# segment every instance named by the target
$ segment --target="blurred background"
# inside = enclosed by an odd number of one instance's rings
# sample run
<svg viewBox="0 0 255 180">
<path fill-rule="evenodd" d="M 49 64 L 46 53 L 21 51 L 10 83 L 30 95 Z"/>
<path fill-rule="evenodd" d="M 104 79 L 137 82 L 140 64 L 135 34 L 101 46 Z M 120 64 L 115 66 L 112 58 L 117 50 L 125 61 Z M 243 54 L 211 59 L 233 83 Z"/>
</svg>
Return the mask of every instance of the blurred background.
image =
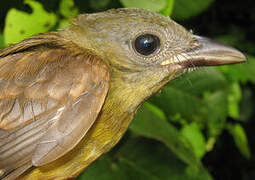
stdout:
<svg viewBox="0 0 255 180">
<path fill-rule="evenodd" d="M 169 16 L 182 25 L 196 34 L 212 38 L 237 48 L 246 54 L 248 58 L 248 63 L 229 66 L 202 68 L 186 74 L 171 82 L 160 92 L 143 105 L 125 136 L 117 146 L 90 166 L 78 179 L 95 180 L 128 180 L 132 179 L 137 180 L 230 180 L 234 179 L 245 180 L 255 180 L 255 113 L 254 109 L 255 93 L 255 3 L 251 0 L 238 1 L 224 0 L 85 0 L 9 0 L 0 2 L 0 44 L 1 48 L 20 41 L 35 34 L 60 29 L 69 24 L 70 19 L 81 13 L 90 13 L 102 11 L 112 8 L 129 7 L 143 8 L 158 12 L 165 16 Z"/>
</svg>

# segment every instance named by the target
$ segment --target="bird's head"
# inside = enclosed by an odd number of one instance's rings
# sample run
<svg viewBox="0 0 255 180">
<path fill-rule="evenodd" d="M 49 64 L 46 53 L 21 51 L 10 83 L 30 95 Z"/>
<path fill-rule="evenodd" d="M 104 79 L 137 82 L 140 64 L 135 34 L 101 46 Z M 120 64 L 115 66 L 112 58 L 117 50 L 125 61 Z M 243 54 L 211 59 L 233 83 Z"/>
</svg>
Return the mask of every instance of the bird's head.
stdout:
<svg viewBox="0 0 255 180">
<path fill-rule="evenodd" d="M 187 70 L 201 66 L 219 65 L 237 63 L 246 61 L 245 57 L 242 53 L 235 49 L 203 37 L 196 36 L 169 18 L 153 12 L 139 9 L 115 9 L 100 13 L 90 14 L 84 14 L 79 16 L 73 21 L 73 25 L 66 29 L 66 32 L 77 32 L 71 34 L 73 41 L 97 55 L 108 64 L 112 72 L 112 79 L 130 84 L 136 84 L 129 87 L 140 88 L 142 92 L 149 91 L 147 94 L 148 96 L 154 93 L 172 79 L 178 76 Z"/>
</svg>

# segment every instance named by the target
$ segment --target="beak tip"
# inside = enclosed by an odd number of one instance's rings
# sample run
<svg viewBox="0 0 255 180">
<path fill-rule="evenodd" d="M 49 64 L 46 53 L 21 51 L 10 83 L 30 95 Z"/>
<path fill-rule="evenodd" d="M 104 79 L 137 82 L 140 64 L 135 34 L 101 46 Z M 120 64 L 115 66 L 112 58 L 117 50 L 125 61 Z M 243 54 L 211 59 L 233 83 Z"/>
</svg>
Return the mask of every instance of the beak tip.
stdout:
<svg viewBox="0 0 255 180">
<path fill-rule="evenodd" d="M 247 56 L 243 53 L 235 49 L 234 48 L 234 53 L 232 54 L 233 56 L 232 55 L 233 59 L 232 61 L 233 65 L 235 63 L 244 63 L 248 61 L 248 60 Z"/>
<path fill-rule="evenodd" d="M 242 61 L 240 62 L 248 62 L 248 57 L 244 54 L 242 52 Z"/>
<path fill-rule="evenodd" d="M 202 46 L 201 47 L 198 51 L 198 54 L 200 54 L 200 57 L 204 58 L 205 60 L 199 64 L 207 66 L 210 65 L 226 65 L 230 64 L 243 63 L 248 61 L 247 57 L 241 52 L 238 50 L 234 48 L 219 42 L 212 40 L 203 37 L 195 36 Z"/>
</svg>

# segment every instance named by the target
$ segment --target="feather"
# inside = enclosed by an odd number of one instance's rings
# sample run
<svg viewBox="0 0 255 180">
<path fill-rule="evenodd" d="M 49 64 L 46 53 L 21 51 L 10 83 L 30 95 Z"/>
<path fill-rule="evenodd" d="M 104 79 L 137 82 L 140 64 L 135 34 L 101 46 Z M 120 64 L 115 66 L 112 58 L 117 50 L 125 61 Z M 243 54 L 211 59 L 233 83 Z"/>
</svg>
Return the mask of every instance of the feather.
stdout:
<svg viewBox="0 0 255 180">
<path fill-rule="evenodd" d="M 13 46 L 7 48 L 5 52 L 0 52 L 0 155 L 0 170 L 5 173 L 6 179 L 17 177 L 27 169 L 33 165 L 40 166 L 51 162 L 59 158 L 71 150 L 84 136 L 93 124 L 104 102 L 109 86 L 109 73 L 107 68 L 102 61 L 98 57 L 92 56 L 71 43 L 70 44 L 76 51 L 71 52 L 57 43 L 60 37 L 53 33 L 49 33 L 46 35 L 38 35 Z"/>
</svg>

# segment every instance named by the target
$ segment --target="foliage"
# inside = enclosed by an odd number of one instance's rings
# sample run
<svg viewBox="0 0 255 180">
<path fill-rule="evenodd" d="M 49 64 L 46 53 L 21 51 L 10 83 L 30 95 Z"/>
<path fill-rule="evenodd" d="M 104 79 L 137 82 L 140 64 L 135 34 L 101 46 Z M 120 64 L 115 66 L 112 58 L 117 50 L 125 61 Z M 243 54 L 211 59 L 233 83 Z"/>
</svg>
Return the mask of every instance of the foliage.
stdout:
<svg viewBox="0 0 255 180">
<path fill-rule="evenodd" d="M 8 44 L 12 44 L 20 41 L 23 39 L 42 32 L 45 32 L 51 29 L 56 23 L 56 16 L 55 14 L 46 12 L 43 8 L 41 4 L 35 1 L 26 0 L 25 3 L 29 5 L 32 9 L 33 12 L 30 14 L 14 9 L 10 9 L 8 13 L 6 18 L 6 22 L 4 31 L 4 35 L 5 43 Z"/>
<path fill-rule="evenodd" d="M 175 180 L 188 179 L 212 179 L 211 175 L 202 165 L 201 160 L 206 154 L 214 149 L 214 145 L 218 142 L 223 131 L 228 131 L 240 152 L 246 158 L 251 158 L 251 153 L 247 136 L 241 122 L 247 122 L 251 116 L 254 106 L 253 102 L 250 98 L 252 91 L 247 84 L 255 84 L 255 60 L 253 56 L 248 55 L 249 63 L 215 68 L 205 68 L 186 74 L 170 83 L 160 92 L 143 105 L 129 129 L 128 134 L 124 139 L 112 152 L 105 155 L 88 168 L 78 179 L 102 180 L 121 179 L 171 179 Z M 34 0 L 25 0 L 24 2 L 32 9 L 32 13 L 28 13 L 14 8 L 9 9 L 6 18 L 3 34 L 0 34 L 0 47 L 21 41 L 23 39 L 35 34 L 61 28 L 67 25 L 70 18 L 74 17 L 80 12 L 85 13 L 74 3 L 83 1 L 64 0 L 58 1 L 58 9 L 53 12 L 46 11 L 42 4 Z M 147 9 L 158 12 L 166 16 L 170 16 L 173 13 L 172 17 L 179 20 L 188 19 L 195 16 L 204 11 L 215 1 L 211 0 L 196 0 L 192 1 L 184 0 L 98 0 L 93 1 L 85 1 L 88 12 L 94 12 L 112 7 L 134 7 Z M 241 41 L 239 36 L 235 37 L 223 34 L 214 38 L 231 45 L 237 45 Z M 230 123 L 228 119 L 232 120 Z"/>
<path fill-rule="evenodd" d="M 146 2 L 143 0 L 120 0 L 123 5 L 128 8 L 141 8 L 153 11 L 159 11 L 163 9 L 166 5 L 166 1 L 164 0 L 147 0 Z"/>
<path fill-rule="evenodd" d="M 208 8 L 212 3 L 215 0 L 194 0 L 190 1 L 186 0 L 176 0 L 175 2 L 175 6 L 173 10 L 173 15 L 174 19 L 182 20 L 183 19 L 187 19 L 197 15 Z"/>
<path fill-rule="evenodd" d="M 156 142 L 151 143 L 151 141 L 145 139 L 135 138 L 130 140 L 123 146 L 119 150 L 115 155 L 113 159 L 108 156 L 105 156 L 101 158 L 88 168 L 87 172 L 80 176 L 80 179 L 98 180 L 98 179 L 102 180 L 123 179 L 123 180 L 136 179 L 158 180 L 171 178 L 171 180 L 210 180 L 211 178 L 205 169 L 198 172 L 190 171 L 189 167 L 179 160 L 173 154 L 169 153 L 168 149 L 161 144 Z"/>
</svg>

